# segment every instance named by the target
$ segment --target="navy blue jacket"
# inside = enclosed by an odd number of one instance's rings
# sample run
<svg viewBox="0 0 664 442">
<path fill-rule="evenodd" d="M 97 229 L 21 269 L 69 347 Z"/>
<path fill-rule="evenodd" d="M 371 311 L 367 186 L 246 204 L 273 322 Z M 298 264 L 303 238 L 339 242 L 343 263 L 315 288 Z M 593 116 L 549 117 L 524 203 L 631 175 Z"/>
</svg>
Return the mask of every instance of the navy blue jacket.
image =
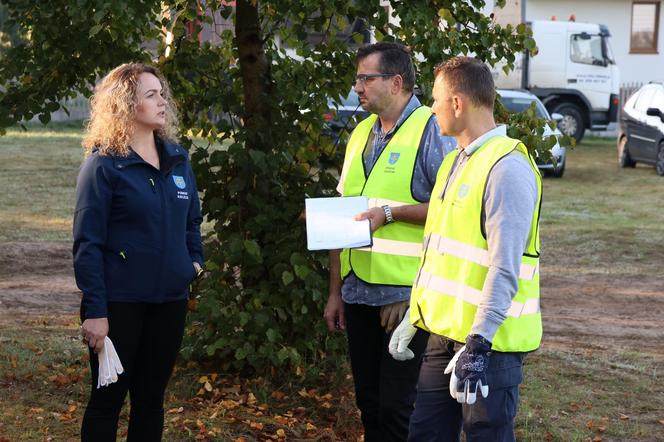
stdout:
<svg viewBox="0 0 664 442">
<path fill-rule="evenodd" d="M 156 169 L 132 151 L 128 157 L 108 155 L 102 156 L 96 151 L 84 161 L 79 172 L 76 189 L 76 204 L 73 227 L 74 244 L 73 251 L 76 282 L 83 294 L 82 307 L 84 319 L 107 317 L 107 301 L 160 303 L 186 299 L 188 286 L 195 277 L 193 261 L 204 264 L 200 230 L 202 219 L 196 184 L 186 150 L 176 144 L 158 142 L 161 170 Z"/>
</svg>

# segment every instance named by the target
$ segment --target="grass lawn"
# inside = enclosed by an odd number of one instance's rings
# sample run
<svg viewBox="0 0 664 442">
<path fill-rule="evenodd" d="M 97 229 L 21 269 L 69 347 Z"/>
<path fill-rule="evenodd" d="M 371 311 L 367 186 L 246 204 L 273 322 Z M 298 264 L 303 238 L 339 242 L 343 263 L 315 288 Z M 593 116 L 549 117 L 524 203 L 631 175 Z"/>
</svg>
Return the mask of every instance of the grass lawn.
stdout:
<svg viewBox="0 0 664 442">
<path fill-rule="evenodd" d="M 657 177 L 652 167 L 618 169 L 614 139 L 588 138 L 569 154 L 566 175 L 561 179 L 545 179 L 541 227 L 543 276 L 562 274 L 579 278 L 603 276 L 608 282 L 657 274 L 664 260 L 663 177 Z M 546 338 L 542 349 L 527 358 L 516 430 L 520 441 L 597 441 L 664 440 L 664 391 L 662 375 L 662 353 L 641 347 L 644 336 L 634 336 L 631 345 L 614 345 L 584 336 L 587 345 L 552 344 Z M 354 441 L 361 433 L 347 367 L 340 381 L 322 377 L 318 387 L 309 391 L 294 383 L 277 384 L 267 379 L 240 379 L 193 365 L 179 364 L 166 400 L 165 441 L 215 440 L 222 441 L 285 440 L 331 440 Z M 78 322 L 75 314 L 56 316 L 46 312 L 37 316 L 0 317 L 0 442 L 13 441 L 76 440 L 88 392 L 87 355 L 77 338 Z M 0 141 L 0 185 L 4 190 L 0 202 L 0 244 L 11 241 L 70 241 L 75 179 L 83 155 L 80 129 L 59 127 L 54 130 L 9 131 Z M 119 434 L 126 432 L 126 409 Z"/>
<path fill-rule="evenodd" d="M 31 129 L 28 133 L 18 130 L 9 130 L 5 136 L 0 137 L 0 185 L 2 189 L 0 216 L 0 242 L 35 240 L 70 240 L 76 178 L 79 166 L 83 158 L 82 131 L 75 128 L 59 128 L 55 130 L 48 130 L 40 128 Z"/>
</svg>

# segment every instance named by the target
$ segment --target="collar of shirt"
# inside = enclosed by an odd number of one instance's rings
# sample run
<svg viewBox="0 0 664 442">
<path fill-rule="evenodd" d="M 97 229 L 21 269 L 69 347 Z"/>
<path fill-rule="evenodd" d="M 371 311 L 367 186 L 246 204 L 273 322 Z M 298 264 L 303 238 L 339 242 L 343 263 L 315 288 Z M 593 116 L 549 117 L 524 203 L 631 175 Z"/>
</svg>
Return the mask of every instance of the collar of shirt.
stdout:
<svg viewBox="0 0 664 442">
<path fill-rule="evenodd" d="M 397 120 L 396 124 L 386 133 L 383 132 L 380 120 L 380 118 L 378 118 L 373 126 L 372 130 L 375 138 L 378 139 L 385 139 L 391 137 L 405 120 L 409 117 L 412 112 L 421 106 L 419 99 L 413 94 L 401 114 Z"/>
<path fill-rule="evenodd" d="M 490 130 L 479 137 L 469 144 L 466 148 L 462 150 L 466 156 L 470 156 L 480 147 L 486 142 L 490 139 L 497 136 L 507 136 L 506 125 L 502 124 Z"/>
</svg>

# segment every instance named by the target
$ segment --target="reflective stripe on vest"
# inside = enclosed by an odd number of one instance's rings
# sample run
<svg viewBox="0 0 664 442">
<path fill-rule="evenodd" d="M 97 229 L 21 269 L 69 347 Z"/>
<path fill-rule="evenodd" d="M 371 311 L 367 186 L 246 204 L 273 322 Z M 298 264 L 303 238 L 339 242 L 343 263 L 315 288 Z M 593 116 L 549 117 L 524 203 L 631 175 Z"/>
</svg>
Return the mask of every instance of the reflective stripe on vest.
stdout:
<svg viewBox="0 0 664 442">
<path fill-rule="evenodd" d="M 475 306 L 479 306 L 482 298 L 482 290 L 475 289 L 466 285 L 425 272 L 421 272 L 418 276 L 415 288 L 423 288 L 431 290 L 441 294 L 452 296 Z M 507 316 L 518 317 L 525 315 L 540 313 L 540 303 L 539 298 L 532 298 L 523 302 L 513 301 L 507 313 Z"/>
<path fill-rule="evenodd" d="M 483 266 L 488 268 L 489 262 L 489 254 L 487 250 L 464 243 L 460 241 L 442 237 L 436 234 L 430 234 L 424 239 L 424 244 L 442 254 L 448 254 Z M 526 280 L 532 280 L 539 271 L 539 264 L 533 265 L 525 263 L 521 263 L 519 278 Z"/>
<path fill-rule="evenodd" d="M 411 295 L 411 322 L 432 332 L 460 342 L 464 341 L 471 331 L 477 310 L 483 299 L 483 289 L 489 269 L 488 245 L 482 229 L 482 210 L 487 180 L 490 172 L 497 162 L 515 151 L 524 156 L 530 165 L 537 182 L 538 196 L 524 253 L 521 258 L 517 291 L 513 294 L 511 306 L 492 340 L 492 347 L 495 351 L 510 352 L 532 351 L 539 347 L 542 331 L 539 292 L 539 250 L 538 227 L 541 196 L 541 178 L 536 165 L 524 146 L 517 140 L 499 136 L 490 139 L 469 157 L 465 165 L 458 172 L 454 181 L 447 185 L 458 151 L 448 154 L 441 165 L 430 203 L 425 228 L 425 240 L 419 269 Z"/>
<path fill-rule="evenodd" d="M 365 149 L 371 149 L 367 142 L 377 116 L 373 115 L 361 122 L 352 133 L 347 148 L 342 175 L 341 186 L 342 196 L 354 196 L 363 195 L 369 197 L 369 208 L 385 206 L 395 207 L 420 204 L 412 195 L 411 185 L 419 146 L 426 127 L 432 115 L 428 107 L 422 106 L 413 112 L 400 126 L 380 154 L 367 177 L 365 176 L 363 158 Z M 341 254 L 341 275 L 344 279 L 352 270 L 358 278 L 368 283 L 388 285 L 411 286 L 415 277 L 422 248 L 423 226 L 404 222 L 397 221 L 381 227 L 374 232 L 371 246 L 352 249 L 344 249 Z"/>
<path fill-rule="evenodd" d="M 398 241 L 380 238 L 374 238 L 372 246 L 353 249 L 356 251 L 365 251 L 369 252 L 403 256 L 407 256 L 419 258 L 422 251 L 422 247 L 420 243 L 415 243 L 403 241 Z"/>
</svg>

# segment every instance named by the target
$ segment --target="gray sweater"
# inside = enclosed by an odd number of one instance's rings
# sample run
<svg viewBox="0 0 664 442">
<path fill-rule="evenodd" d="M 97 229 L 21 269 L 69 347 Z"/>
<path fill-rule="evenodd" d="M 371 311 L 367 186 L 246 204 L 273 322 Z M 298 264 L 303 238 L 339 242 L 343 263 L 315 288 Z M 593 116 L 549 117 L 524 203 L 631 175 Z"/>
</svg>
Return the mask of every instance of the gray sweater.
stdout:
<svg viewBox="0 0 664 442">
<path fill-rule="evenodd" d="M 498 161 L 490 173 L 484 198 L 484 208 L 482 219 L 487 236 L 489 259 L 489 268 L 482 292 L 482 299 L 478 308 L 470 334 L 478 334 L 491 341 L 500 325 L 504 320 L 517 289 L 522 255 L 526 248 L 532 218 L 538 198 L 537 182 L 533 171 L 527 159 L 515 152 Z M 480 146 L 494 136 L 506 136 L 506 127 L 501 125 L 481 136 L 460 152 L 453 167 L 447 186 L 451 184 L 466 164 L 469 158 Z"/>
</svg>

